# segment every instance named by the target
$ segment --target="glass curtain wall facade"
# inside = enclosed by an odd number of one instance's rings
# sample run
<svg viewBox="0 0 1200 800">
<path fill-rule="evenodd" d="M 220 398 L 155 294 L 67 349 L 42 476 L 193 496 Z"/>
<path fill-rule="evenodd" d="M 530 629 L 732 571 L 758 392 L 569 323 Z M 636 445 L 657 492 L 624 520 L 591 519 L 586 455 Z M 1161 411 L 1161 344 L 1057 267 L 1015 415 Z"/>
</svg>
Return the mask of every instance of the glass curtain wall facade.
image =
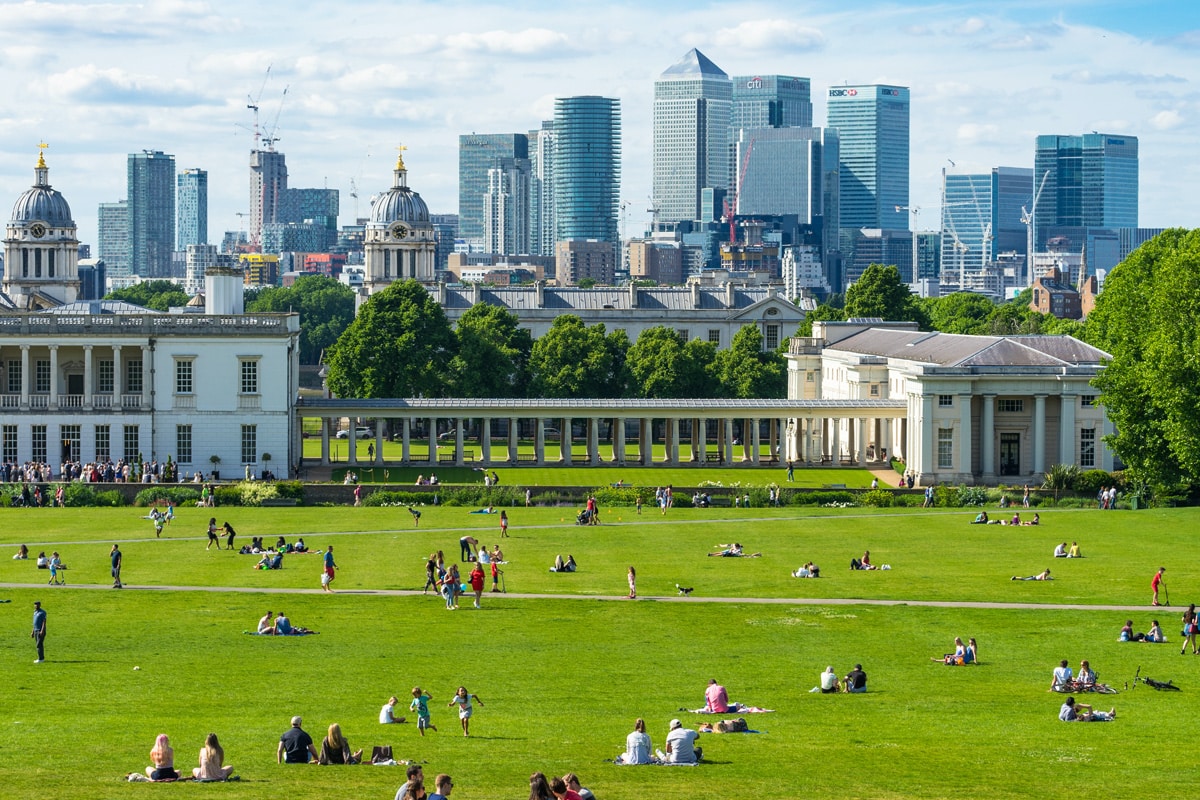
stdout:
<svg viewBox="0 0 1200 800">
<path fill-rule="evenodd" d="M 208 240 L 207 223 L 207 192 L 208 176 L 207 171 L 199 169 L 188 169 L 178 173 L 176 197 L 177 208 L 176 251 L 186 251 L 188 245 L 206 244 Z"/>
<path fill-rule="evenodd" d="M 828 126 L 837 129 L 840 140 L 840 157 L 841 227 L 846 228 L 864 228 L 908 230 L 909 212 L 895 208 L 909 205 L 910 104 L 908 87 L 864 85 L 832 88 L 828 90 Z"/>
<path fill-rule="evenodd" d="M 505 158 L 528 159 L 528 138 L 526 134 L 502 133 L 498 134 L 469 134 L 459 136 L 459 237 L 472 243 L 481 244 L 484 236 L 484 198 L 488 191 L 488 171 L 497 165 L 499 160 Z"/>
<path fill-rule="evenodd" d="M 620 104 L 618 99 L 593 96 L 556 98 L 554 123 L 555 139 L 554 171 L 556 230 L 556 241 L 592 239 L 615 244 L 619 242 L 618 216 L 620 181 L 621 132 Z"/>
<path fill-rule="evenodd" d="M 653 114 L 653 179 L 652 202 L 655 223 L 672 223 L 700 219 L 701 191 L 707 188 L 726 190 L 731 186 L 730 131 L 732 84 L 727 74 L 697 50 L 693 49 L 660 76 L 655 84 Z"/>
<path fill-rule="evenodd" d="M 1034 167 L 1034 180 L 1038 185 L 1046 175 L 1045 184 L 1036 207 L 1037 247 L 1045 247 L 1045 229 L 1054 226 L 1136 228 L 1138 224 L 1138 138 L 1131 136 L 1092 133 L 1079 136 L 1043 135 L 1037 137 Z"/>
<path fill-rule="evenodd" d="M 127 172 L 128 233 L 130 252 L 130 263 L 133 274 L 150 278 L 171 278 L 172 254 L 175 248 L 175 182 L 176 176 L 174 156 L 158 151 L 147 150 L 128 155 Z"/>
</svg>

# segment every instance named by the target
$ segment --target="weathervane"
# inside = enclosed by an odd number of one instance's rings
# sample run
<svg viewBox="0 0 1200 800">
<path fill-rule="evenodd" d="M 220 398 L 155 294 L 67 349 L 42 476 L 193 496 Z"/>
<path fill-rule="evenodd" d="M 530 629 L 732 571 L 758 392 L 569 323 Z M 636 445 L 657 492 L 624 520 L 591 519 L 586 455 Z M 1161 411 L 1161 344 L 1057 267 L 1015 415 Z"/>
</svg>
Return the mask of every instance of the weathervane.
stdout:
<svg viewBox="0 0 1200 800">
<path fill-rule="evenodd" d="M 50 146 L 42 140 L 37 146 L 39 149 L 39 158 L 37 166 L 39 168 L 45 168 L 46 166 L 44 159 L 44 150 Z"/>
<path fill-rule="evenodd" d="M 403 151 L 407 150 L 408 148 L 402 144 L 395 147 L 398 152 L 396 170 L 405 170 L 406 168 L 403 161 Z"/>
</svg>

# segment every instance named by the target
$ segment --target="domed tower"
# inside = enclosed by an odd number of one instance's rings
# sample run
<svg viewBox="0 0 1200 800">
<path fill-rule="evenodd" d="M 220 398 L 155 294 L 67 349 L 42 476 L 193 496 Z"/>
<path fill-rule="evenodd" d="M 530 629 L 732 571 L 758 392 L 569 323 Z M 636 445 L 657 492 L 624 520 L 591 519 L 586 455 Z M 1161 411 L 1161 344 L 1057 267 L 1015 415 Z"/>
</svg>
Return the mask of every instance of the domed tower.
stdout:
<svg viewBox="0 0 1200 800">
<path fill-rule="evenodd" d="M 40 152 L 35 172 L 35 184 L 18 198 L 7 226 L 5 244 L 5 268 L 2 289 L 19 308 L 31 310 L 48 308 L 76 301 L 79 291 L 77 229 L 67 200 L 48 183 L 48 168 Z"/>
<path fill-rule="evenodd" d="M 425 201 L 407 186 L 407 173 L 401 153 L 396 163 L 393 186 L 374 201 L 364 234 L 364 287 L 368 293 L 373 293 L 396 281 L 412 278 L 426 285 L 433 284 L 435 277 L 436 236 Z"/>
</svg>

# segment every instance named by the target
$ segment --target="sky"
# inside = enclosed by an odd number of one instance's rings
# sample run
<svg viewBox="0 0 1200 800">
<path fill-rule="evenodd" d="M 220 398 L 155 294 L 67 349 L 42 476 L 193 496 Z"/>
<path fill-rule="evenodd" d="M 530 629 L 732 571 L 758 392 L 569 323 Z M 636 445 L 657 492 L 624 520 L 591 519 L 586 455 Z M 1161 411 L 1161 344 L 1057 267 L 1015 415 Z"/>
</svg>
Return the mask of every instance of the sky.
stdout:
<svg viewBox="0 0 1200 800">
<path fill-rule="evenodd" d="M 1141 226 L 1200 226 L 1200 161 L 1196 158 L 1200 120 L 1200 5 L 1191 0 L 1090 0 L 911 3 L 867 0 L 727 2 L 475 2 L 147 0 L 143 3 L 7 1 L 0 3 L 0 82 L 7 92 L 0 119 L 0 205 L 32 184 L 39 141 L 46 141 L 50 180 L 70 203 L 83 243 L 96 243 L 96 204 L 124 199 L 127 153 L 158 149 L 175 156 L 177 169 L 202 168 L 209 172 L 209 239 L 218 244 L 224 231 L 246 227 L 253 117 L 246 104 L 257 98 L 261 129 L 272 130 L 287 158 L 290 186 L 339 188 L 342 225 L 368 213 L 370 196 L 390 187 L 397 145 L 404 144 L 410 184 L 437 214 L 457 211 L 457 144 L 460 133 L 526 132 L 553 116 L 554 97 L 597 94 L 621 99 L 623 230 L 636 236 L 650 216 L 653 80 L 695 46 L 730 75 L 753 73 L 809 77 L 813 87 L 815 124 L 824 124 L 826 89 L 842 84 L 885 83 L 911 88 L 911 198 L 921 229 L 937 228 L 942 167 L 975 173 L 996 166 L 1032 167 L 1035 135 L 1098 132 L 1139 136 Z"/>
</svg>

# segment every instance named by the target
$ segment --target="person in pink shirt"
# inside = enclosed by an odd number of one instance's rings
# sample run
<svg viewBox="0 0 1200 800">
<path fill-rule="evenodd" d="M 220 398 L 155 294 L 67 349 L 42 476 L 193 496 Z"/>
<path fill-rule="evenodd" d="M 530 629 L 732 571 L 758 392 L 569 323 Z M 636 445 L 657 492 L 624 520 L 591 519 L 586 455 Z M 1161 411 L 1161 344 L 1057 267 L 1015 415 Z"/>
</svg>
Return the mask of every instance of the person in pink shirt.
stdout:
<svg viewBox="0 0 1200 800">
<path fill-rule="evenodd" d="M 705 711 L 712 713 L 727 713 L 729 710 L 729 703 L 725 687 L 717 683 L 716 679 L 710 679 L 710 682 L 705 692 Z"/>
</svg>

